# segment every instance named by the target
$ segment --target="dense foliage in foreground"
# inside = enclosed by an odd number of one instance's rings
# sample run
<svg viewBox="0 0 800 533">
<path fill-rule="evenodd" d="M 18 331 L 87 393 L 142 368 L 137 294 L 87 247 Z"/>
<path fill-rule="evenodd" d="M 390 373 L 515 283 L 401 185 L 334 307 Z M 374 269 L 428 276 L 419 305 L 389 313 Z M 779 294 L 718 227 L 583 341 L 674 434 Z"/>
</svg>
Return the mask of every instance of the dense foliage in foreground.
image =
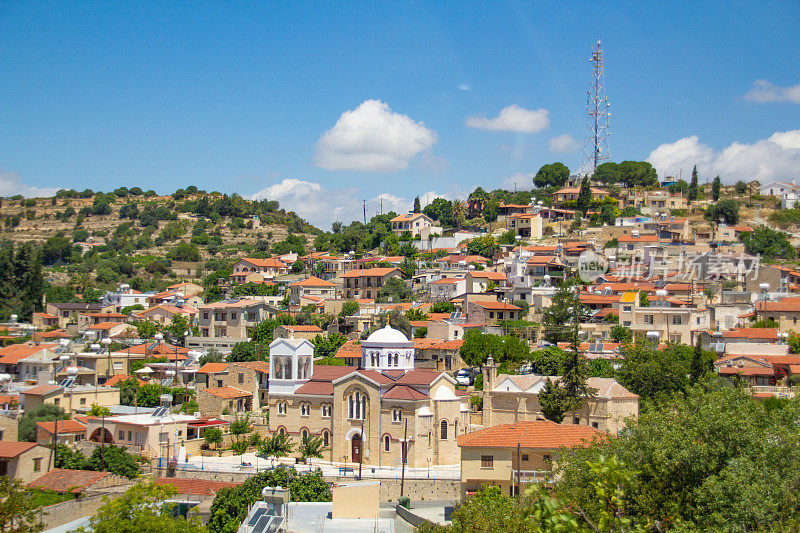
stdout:
<svg viewBox="0 0 800 533">
<path fill-rule="evenodd" d="M 800 400 L 779 400 L 761 401 L 754 399 L 744 390 L 709 381 L 687 389 L 685 393 L 649 406 L 619 437 L 561 454 L 560 479 L 548 494 L 537 487 L 521 498 L 515 499 L 484 491 L 477 497 L 468 500 L 453 514 L 453 525 L 446 528 L 430 528 L 431 531 L 598 531 L 795 530 L 800 524 L 800 474 L 796 467 L 800 460 Z"/>
</svg>

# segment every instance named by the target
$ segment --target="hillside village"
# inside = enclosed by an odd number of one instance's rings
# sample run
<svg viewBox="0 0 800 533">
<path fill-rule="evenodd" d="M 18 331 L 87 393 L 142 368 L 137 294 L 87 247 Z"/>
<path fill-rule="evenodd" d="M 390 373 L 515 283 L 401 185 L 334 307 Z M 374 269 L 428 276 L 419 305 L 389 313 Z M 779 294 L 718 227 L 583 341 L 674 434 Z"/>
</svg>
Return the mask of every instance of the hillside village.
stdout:
<svg viewBox="0 0 800 533">
<path fill-rule="evenodd" d="M 601 464 L 622 476 L 648 466 L 646 446 L 667 446 L 647 430 L 671 416 L 670 451 L 699 459 L 705 421 L 731 415 L 730 429 L 747 415 L 770 431 L 792 416 L 800 379 L 800 269 L 798 265 L 800 185 L 782 181 L 727 184 L 695 175 L 688 181 L 658 176 L 648 162 L 601 164 L 593 176 L 575 176 L 559 163 L 543 166 L 525 191 L 477 190 L 461 201 L 438 198 L 407 213 L 389 212 L 322 231 L 272 200 L 257 201 L 187 187 L 167 196 L 126 186 L 108 192 L 60 190 L 53 198 L 3 198 L 0 207 L 0 322 L 0 473 L 35 490 L 52 510 L 40 517 L 50 528 L 95 514 L 102 496 L 120 497 L 138 478 L 152 481 L 149 490 L 195 508 L 197 530 L 251 532 L 263 506 L 290 496 L 275 493 L 256 503 L 263 485 L 310 486 L 308 501 L 329 500 L 342 520 L 383 520 L 381 503 L 394 502 L 409 524 L 431 532 L 450 523 L 452 502 L 479 502 L 552 488 L 561 503 L 589 501 L 586 463 Z M 741 483 L 728 464 L 787 451 L 783 444 L 758 450 L 720 444 L 729 455 L 718 469 L 697 473 L 687 484 L 703 493 L 691 504 L 698 513 L 637 509 L 638 517 L 715 528 L 729 520 L 750 528 L 793 516 L 784 504 L 772 503 L 762 516 L 728 514 L 705 483 L 714 475 L 722 493 Z M 234 511 L 231 496 L 253 485 L 258 494 Z M 419 500 L 447 501 L 442 521 Z M 668 489 L 641 480 L 640 489 L 670 495 Z M 697 408 L 691 420 L 682 402 L 685 397 Z M 750 498 L 745 493 L 729 496 L 734 506 Z M 463 503 L 460 520 L 479 509 Z M 725 430 L 709 430 L 721 443 Z"/>
</svg>

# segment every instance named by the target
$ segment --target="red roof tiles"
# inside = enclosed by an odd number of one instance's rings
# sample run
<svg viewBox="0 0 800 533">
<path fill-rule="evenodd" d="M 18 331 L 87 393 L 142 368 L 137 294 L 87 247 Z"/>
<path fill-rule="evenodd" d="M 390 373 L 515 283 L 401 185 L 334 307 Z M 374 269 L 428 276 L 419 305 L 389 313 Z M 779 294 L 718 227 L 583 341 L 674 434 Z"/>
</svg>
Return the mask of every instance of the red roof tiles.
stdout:
<svg viewBox="0 0 800 533">
<path fill-rule="evenodd" d="M 589 426 L 559 424 L 549 421 L 523 421 L 515 423 L 496 426 L 458 436 L 456 441 L 460 447 L 484 447 L 513 448 L 519 445 L 525 448 L 548 449 L 557 449 L 564 447 L 585 446 L 595 439 L 602 438 L 605 434 Z"/>
</svg>

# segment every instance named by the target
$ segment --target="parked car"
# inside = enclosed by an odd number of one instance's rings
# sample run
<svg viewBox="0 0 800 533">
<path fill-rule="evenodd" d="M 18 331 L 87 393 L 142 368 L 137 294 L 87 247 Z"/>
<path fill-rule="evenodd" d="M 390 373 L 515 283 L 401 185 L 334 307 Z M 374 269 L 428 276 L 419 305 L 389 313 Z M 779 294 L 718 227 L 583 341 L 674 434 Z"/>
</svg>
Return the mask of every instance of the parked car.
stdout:
<svg viewBox="0 0 800 533">
<path fill-rule="evenodd" d="M 474 381 L 474 374 L 470 368 L 463 368 L 456 373 L 455 377 L 457 384 L 465 386 L 473 385 Z"/>
</svg>

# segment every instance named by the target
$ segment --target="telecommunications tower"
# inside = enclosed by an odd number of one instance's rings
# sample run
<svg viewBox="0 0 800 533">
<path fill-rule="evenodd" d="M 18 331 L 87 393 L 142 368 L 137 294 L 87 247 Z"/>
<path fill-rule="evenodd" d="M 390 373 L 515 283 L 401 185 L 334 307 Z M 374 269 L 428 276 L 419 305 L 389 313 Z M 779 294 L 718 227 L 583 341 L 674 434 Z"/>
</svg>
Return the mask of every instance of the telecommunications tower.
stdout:
<svg viewBox="0 0 800 533">
<path fill-rule="evenodd" d="M 592 65 L 592 76 L 587 94 L 586 111 L 586 130 L 581 168 L 581 173 L 589 175 L 593 174 L 599 164 L 610 159 L 609 144 L 610 131 L 609 127 L 610 119 L 609 104 L 606 97 L 604 82 L 603 50 L 601 46 L 599 39 L 593 49 L 590 61 Z"/>
</svg>

